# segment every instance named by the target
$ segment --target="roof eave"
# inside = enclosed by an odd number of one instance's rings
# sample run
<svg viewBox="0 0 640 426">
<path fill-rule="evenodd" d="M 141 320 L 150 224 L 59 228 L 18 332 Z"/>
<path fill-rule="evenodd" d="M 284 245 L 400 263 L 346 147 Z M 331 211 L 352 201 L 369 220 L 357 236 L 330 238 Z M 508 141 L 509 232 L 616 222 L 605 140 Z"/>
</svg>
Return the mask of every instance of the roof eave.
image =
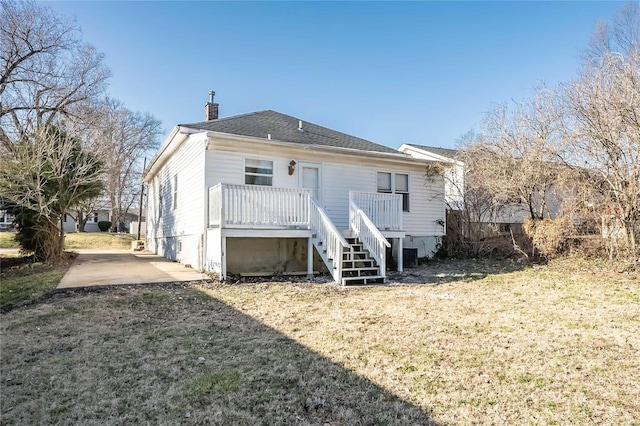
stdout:
<svg viewBox="0 0 640 426">
<path fill-rule="evenodd" d="M 432 161 L 415 158 L 401 152 L 393 153 L 360 150 L 351 148 L 336 147 L 323 145 L 310 145 L 264 138 L 232 134 L 228 133 L 212 131 L 207 131 L 207 136 L 210 138 L 220 137 L 231 140 L 250 142 L 259 142 L 267 145 L 301 149 L 306 150 L 340 154 L 344 154 L 362 156 L 414 163 L 421 164 L 429 163 Z"/>
<path fill-rule="evenodd" d="M 155 176 L 160 169 L 183 142 L 192 134 L 199 133 L 203 133 L 203 131 L 179 125 L 174 127 L 148 165 L 143 174 L 142 178 L 143 182 L 150 182 Z"/>
<path fill-rule="evenodd" d="M 459 160 L 441 155 L 425 149 L 424 148 L 420 148 L 414 145 L 408 144 L 402 144 L 398 149 L 400 152 L 415 151 L 422 153 L 425 155 L 429 155 L 435 157 L 435 159 L 430 161 L 441 161 L 449 163 L 453 163 L 459 165 L 463 165 L 463 163 Z"/>
</svg>

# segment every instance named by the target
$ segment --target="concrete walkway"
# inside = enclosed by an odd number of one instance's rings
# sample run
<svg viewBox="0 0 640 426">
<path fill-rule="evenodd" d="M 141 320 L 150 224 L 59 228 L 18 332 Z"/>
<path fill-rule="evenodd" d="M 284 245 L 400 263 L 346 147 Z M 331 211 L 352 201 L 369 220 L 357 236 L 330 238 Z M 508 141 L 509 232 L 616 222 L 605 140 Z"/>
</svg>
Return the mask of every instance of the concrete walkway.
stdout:
<svg viewBox="0 0 640 426">
<path fill-rule="evenodd" d="M 201 280 L 209 277 L 181 264 L 150 253 L 134 253 L 129 250 L 72 250 L 79 254 L 59 284 L 57 288 L 71 288 L 111 285 L 153 283 Z"/>
</svg>

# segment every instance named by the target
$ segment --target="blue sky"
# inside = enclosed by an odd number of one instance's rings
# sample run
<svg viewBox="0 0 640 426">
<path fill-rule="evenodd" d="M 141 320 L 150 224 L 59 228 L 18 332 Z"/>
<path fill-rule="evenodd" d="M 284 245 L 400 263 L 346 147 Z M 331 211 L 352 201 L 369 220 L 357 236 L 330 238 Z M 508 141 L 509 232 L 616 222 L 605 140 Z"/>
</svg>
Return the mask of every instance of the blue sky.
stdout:
<svg viewBox="0 0 640 426">
<path fill-rule="evenodd" d="M 51 2 L 46 4 L 62 15 L 75 16 L 83 32 L 83 39 L 102 51 L 113 74 L 109 90 L 111 96 L 124 102 L 130 109 L 149 112 L 162 121 L 167 133 L 175 124 L 202 121 L 209 89 L 215 90 L 221 117 L 267 109 L 271 109 L 395 148 L 405 142 L 453 148 L 461 135 L 478 126 L 491 104 L 530 97 L 533 86 L 543 81 L 550 85 L 573 78 L 580 68 L 580 51 L 586 46 L 598 20 L 612 20 L 623 2 L 169 2 Z"/>
</svg>

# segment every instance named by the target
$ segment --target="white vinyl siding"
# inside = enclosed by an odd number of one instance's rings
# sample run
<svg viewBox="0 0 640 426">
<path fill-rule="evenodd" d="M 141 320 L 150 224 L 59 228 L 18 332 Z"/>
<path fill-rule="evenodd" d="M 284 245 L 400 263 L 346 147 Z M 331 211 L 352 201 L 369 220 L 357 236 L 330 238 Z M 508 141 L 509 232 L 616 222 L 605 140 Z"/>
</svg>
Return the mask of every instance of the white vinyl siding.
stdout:
<svg viewBox="0 0 640 426">
<path fill-rule="evenodd" d="M 444 228 L 438 223 L 443 223 L 445 219 L 445 208 L 443 199 L 444 183 L 443 178 L 438 178 L 431 182 L 424 183 L 424 169 L 419 165 L 409 165 L 403 168 L 398 164 L 396 172 L 408 174 L 409 191 L 411 195 L 411 212 L 403 212 L 403 229 L 408 235 L 423 236 L 444 236 Z M 325 163 L 325 201 L 324 205 L 329 215 L 339 229 L 348 229 L 348 191 L 377 192 L 377 171 L 381 168 L 373 166 L 351 164 L 346 167 L 342 164 L 330 163 Z"/>
<path fill-rule="evenodd" d="M 403 229 L 408 235 L 421 236 L 444 236 L 444 228 L 439 224 L 445 221 L 445 209 L 443 197 L 444 183 L 443 178 L 436 178 L 431 182 L 424 182 L 424 166 L 419 164 L 396 164 L 388 165 L 381 160 L 372 160 L 368 158 L 352 156 L 318 155 L 308 152 L 304 157 L 298 152 L 289 152 L 283 149 L 278 152 L 265 150 L 258 156 L 249 156 L 244 152 L 230 152 L 214 146 L 206 150 L 206 188 L 211 187 L 219 183 L 244 184 L 245 158 L 256 158 L 273 162 L 273 187 L 301 187 L 300 164 L 306 162 L 317 164 L 322 167 L 321 179 L 322 197 L 322 204 L 338 229 L 348 229 L 349 205 L 349 191 L 377 192 L 377 172 L 383 170 L 393 173 L 408 175 L 408 183 L 411 200 L 411 212 L 403 212 Z M 294 175 L 288 175 L 288 165 L 293 158 L 298 164 Z"/>
<path fill-rule="evenodd" d="M 151 250 L 170 259 L 178 260 L 197 269 L 201 268 L 202 248 L 201 240 L 204 233 L 206 192 L 205 181 L 205 140 L 195 135 L 187 139 L 168 160 L 149 184 L 147 212 L 147 240 Z"/>
</svg>

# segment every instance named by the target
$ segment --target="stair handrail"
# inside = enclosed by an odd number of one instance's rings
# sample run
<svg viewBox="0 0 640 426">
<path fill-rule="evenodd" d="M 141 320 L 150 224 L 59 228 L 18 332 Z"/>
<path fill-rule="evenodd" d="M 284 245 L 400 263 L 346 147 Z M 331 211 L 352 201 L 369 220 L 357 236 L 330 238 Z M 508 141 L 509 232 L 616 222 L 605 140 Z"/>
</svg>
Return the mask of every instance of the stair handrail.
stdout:
<svg viewBox="0 0 640 426">
<path fill-rule="evenodd" d="M 382 234 L 362 209 L 350 198 L 349 209 L 349 216 L 350 228 L 362 243 L 365 249 L 369 251 L 371 255 L 377 262 L 380 268 L 380 274 L 386 276 L 386 247 L 391 247 L 390 243 Z"/>
<path fill-rule="evenodd" d="M 310 229 L 316 236 L 317 240 L 321 242 L 326 251 L 327 258 L 333 260 L 333 269 L 332 274 L 336 282 L 341 282 L 342 274 L 342 267 L 343 249 L 350 246 L 342 234 L 338 230 L 328 216 L 325 211 L 319 203 L 314 197 L 310 197 L 311 207 L 309 214 Z"/>
</svg>

